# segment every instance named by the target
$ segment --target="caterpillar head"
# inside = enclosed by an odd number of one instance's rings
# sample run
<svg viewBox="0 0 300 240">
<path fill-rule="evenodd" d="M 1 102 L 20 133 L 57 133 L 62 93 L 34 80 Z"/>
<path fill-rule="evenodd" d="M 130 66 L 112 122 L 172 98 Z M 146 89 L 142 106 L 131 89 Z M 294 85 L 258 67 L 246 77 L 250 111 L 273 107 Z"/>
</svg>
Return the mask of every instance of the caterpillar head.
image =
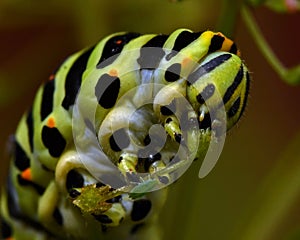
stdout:
<svg viewBox="0 0 300 240">
<path fill-rule="evenodd" d="M 237 55 L 227 52 L 216 52 L 208 55 L 201 63 L 187 78 L 187 98 L 192 105 L 194 110 L 197 112 L 200 125 L 200 129 L 205 129 L 210 127 L 212 123 L 212 118 L 218 118 L 219 109 L 224 106 L 226 114 L 226 129 L 228 130 L 234 126 L 240 118 L 245 108 L 247 100 L 250 79 L 248 70 L 241 59 Z"/>
</svg>

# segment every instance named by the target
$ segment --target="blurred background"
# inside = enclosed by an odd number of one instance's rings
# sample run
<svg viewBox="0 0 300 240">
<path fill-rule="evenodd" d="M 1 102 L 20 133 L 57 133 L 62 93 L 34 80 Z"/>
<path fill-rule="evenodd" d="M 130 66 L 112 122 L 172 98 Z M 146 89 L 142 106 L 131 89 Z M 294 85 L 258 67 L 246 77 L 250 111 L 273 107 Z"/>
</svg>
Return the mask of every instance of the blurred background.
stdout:
<svg viewBox="0 0 300 240">
<path fill-rule="evenodd" d="M 168 201 L 160 217 L 160 223 L 164 230 L 164 239 L 244 240 L 263 240 L 300 239 L 300 87 L 286 84 L 270 66 L 255 43 L 238 11 L 233 26 L 232 37 L 237 43 L 242 52 L 242 56 L 251 72 L 252 78 L 249 104 L 241 121 L 228 135 L 223 152 L 216 166 L 210 174 L 202 180 L 198 178 L 199 165 L 193 165 L 176 184 L 171 187 Z M 120 31 L 131 31 L 145 33 L 169 33 L 178 28 L 184 27 L 197 31 L 210 29 L 219 31 L 222 1 L 212 0 L 208 1 L 194 0 L 173 1 L 169 0 L 121 0 L 117 1 L 101 0 L 67 0 L 63 1 L 57 0 L 42 1 L 30 0 L 0 0 L 0 7 L 0 145 L 1 157 L 0 163 L 1 183 L 6 175 L 8 163 L 5 154 L 8 136 L 13 133 L 24 111 L 32 104 L 37 88 L 68 55 L 82 48 L 95 43 L 108 34 Z M 251 10 L 265 37 L 272 49 L 285 66 L 290 67 L 300 63 L 300 13 L 279 13 L 260 4 Z M 241 1 L 232 1 L 239 5 Z M 221 19 L 226 21 L 226 16 Z"/>
</svg>

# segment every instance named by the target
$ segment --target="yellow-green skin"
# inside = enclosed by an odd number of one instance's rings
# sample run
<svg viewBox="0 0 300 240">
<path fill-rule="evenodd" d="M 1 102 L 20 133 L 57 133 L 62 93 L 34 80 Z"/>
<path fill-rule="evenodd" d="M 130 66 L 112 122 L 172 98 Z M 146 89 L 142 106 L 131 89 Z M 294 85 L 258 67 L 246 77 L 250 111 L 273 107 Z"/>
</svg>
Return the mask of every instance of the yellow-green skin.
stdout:
<svg viewBox="0 0 300 240">
<path fill-rule="evenodd" d="M 239 57 L 239 52 L 233 42 L 221 34 L 209 31 L 194 33 L 186 29 L 179 29 L 169 35 L 120 33 L 113 34 L 105 38 L 92 48 L 75 53 L 65 61 L 47 83 L 38 90 L 32 109 L 22 117 L 12 143 L 14 150 L 12 154 L 8 181 L 1 194 L 2 237 L 6 239 L 145 239 L 160 239 L 160 231 L 157 222 L 160 210 L 166 201 L 166 188 L 156 191 L 138 195 L 133 195 L 117 189 L 111 195 L 106 189 L 111 187 L 105 183 L 97 187 L 102 177 L 114 171 L 111 167 L 98 163 L 99 150 L 94 147 L 98 144 L 111 163 L 115 164 L 125 179 L 141 172 L 153 174 L 165 168 L 175 155 L 180 144 L 185 141 L 187 152 L 197 158 L 203 158 L 209 143 L 212 125 L 219 121 L 217 110 L 226 94 L 225 110 L 227 115 L 226 129 L 230 129 L 239 119 L 246 104 L 249 87 L 249 75 L 247 69 Z M 153 124 L 160 124 L 166 133 L 166 144 L 161 150 L 159 160 L 150 155 L 142 161 L 136 153 L 145 143 L 149 130 Z M 174 99 L 184 99 L 192 106 L 187 114 L 189 122 L 196 119 L 201 129 L 188 129 L 185 135 L 177 116 L 186 108 L 179 102 L 173 114 L 163 112 L 162 106 L 169 106 Z M 120 129 L 126 129 L 121 133 L 131 141 L 125 146 L 117 147 L 112 136 Z M 96 94 L 102 89 L 96 87 L 104 81 L 112 81 L 116 87 L 103 92 L 101 96 Z M 86 200 L 92 200 L 93 191 L 105 200 L 91 201 L 92 208 L 81 203 Z M 147 66 L 147 59 L 162 53 L 153 66 Z M 212 119 L 211 124 L 204 123 L 211 110 L 216 112 L 216 119 Z M 206 87 L 212 85 L 219 96 L 204 91 Z M 123 101 L 119 100 L 134 89 L 131 97 Z M 95 146 L 91 142 L 90 133 L 99 141 Z M 173 181 L 167 170 L 164 176 L 166 181 Z M 206 69 L 206 74 L 196 74 L 201 67 Z M 225 53 L 227 59 L 213 63 L 214 60 L 222 58 Z M 142 105 L 149 100 L 153 101 L 150 107 Z M 130 115 L 141 105 L 138 115 Z M 205 103 L 200 98 L 201 93 L 207 96 Z M 119 56 L 111 60 L 114 53 L 119 53 Z M 215 64 L 213 69 L 209 69 L 209 64 Z M 128 119 L 132 127 L 127 129 Z M 168 73 L 175 68 L 175 74 Z M 151 52 L 155 48 L 159 52 Z M 80 151 L 76 143 L 80 143 Z M 153 47 L 148 52 L 147 47 Z M 146 66 L 141 60 L 146 60 Z"/>
</svg>

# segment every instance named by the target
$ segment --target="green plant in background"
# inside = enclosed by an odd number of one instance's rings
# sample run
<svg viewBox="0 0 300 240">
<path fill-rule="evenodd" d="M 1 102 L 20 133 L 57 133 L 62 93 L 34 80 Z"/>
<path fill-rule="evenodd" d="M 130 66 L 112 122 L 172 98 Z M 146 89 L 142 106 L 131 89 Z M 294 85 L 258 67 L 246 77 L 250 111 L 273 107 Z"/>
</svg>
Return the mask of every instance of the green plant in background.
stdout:
<svg viewBox="0 0 300 240">
<path fill-rule="evenodd" d="M 220 29 L 230 36 L 232 35 L 237 15 L 240 11 L 242 17 L 246 24 L 252 36 L 252 40 L 254 40 L 263 55 L 267 60 L 277 74 L 287 83 L 292 85 L 296 85 L 300 83 L 300 64 L 294 67 L 287 69 L 276 56 L 264 37 L 252 15 L 250 8 L 252 6 L 258 6 L 263 4 L 275 11 L 283 13 L 294 12 L 298 11 L 300 9 L 300 5 L 299 1 L 295 0 L 290 1 L 278 0 L 249 0 L 244 3 L 240 2 L 236 5 L 236 1 L 226 0 L 223 3 L 223 13 L 219 20 L 218 29 Z"/>
</svg>

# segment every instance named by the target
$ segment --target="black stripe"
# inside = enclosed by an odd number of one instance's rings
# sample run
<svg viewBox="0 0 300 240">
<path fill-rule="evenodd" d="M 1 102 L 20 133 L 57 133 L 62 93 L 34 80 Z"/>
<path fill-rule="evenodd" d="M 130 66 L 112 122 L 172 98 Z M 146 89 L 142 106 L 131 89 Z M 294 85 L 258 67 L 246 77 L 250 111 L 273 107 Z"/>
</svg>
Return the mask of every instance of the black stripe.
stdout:
<svg viewBox="0 0 300 240">
<path fill-rule="evenodd" d="M 115 36 L 109 39 L 106 43 L 103 49 L 101 56 L 97 65 L 97 68 L 100 69 L 105 67 L 109 65 L 114 62 L 118 55 L 122 50 L 125 45 L 133 39 L 134 39 L 140 36 L 140 34 L 138 33 L 128 33 L 116 36 Z"/>
<path fill-rule="evenodd" d="M 230 118 L 232 117 L 235 116 L 238 111 L 240 107 L 241 100 L 240 97 L 238 97 L 230 108 L 227 113 L 229 119 Z"/>
<path fill-rule="evenodd" d="M 30 160 L 23 149 L 16 140 L 14 143 L 15 144 L 15 148 L 14 163 L 18 170 L 23 171 L 29 167 L 30 167 Z"/>
<path fill-rule="evenodd" d="M 223 104 L 226 104 L 230 99 L 230 98 L 238 87 L 242 80 L 244 75 L 243 68 L 242 64 L 233 82 L 227 89 L 223 97 Z"/>
<path fill-rule="evenodd" d="M 49 237 L 53 237 L 52 233 L 48 232 L 42 225 L 26 216 L 22 213 L 17 201 L 16 197 L 15 189 L 11 179 L 11 175 L 10 177 L 9 175 L 7 183 L 6 181 L 7 198 L 7 202 L 8 212 L 11 218 L 16 219 L 29 227 L 34 229 L 37 231 L 45 232 Z"/>
<path fill-rule="evenodd" d="M 232 55 L 230 54 L 223 54 L 219 56 L 215 58 L 214 58 L 202 65 L 192 73 L 189 75 L 187 81 L 188 81 L 187 84 L 190 85 L 194 83 L 200 78 L 204 75 L 210 72 L 223 63 L 230 59 Z"/>
<path fill-rule="evenodd" d="M 32 181 L 22 178 L 23 177 L 19 174 L 18 173 L 17 178 L 19 185 L 24 186 L 32 186 L 40 196 L 41 195 L 44 193 L 45 189 L 45 188 L 39 185 Z"/>
<path fill-rule="evenodd" d="M 246 87 L 244 97 L 242 108 L 240 114 L 239 118 L 240 117 L 241 117 L 245 109 L 248 97 L 250 85 L 250 81 L 251 81 L 249 72 L 247 70 L 246 77 Z"/>
<path fill-rule="evenodd" d="M 82 75 L 86 68 L 88 60 L 94 48 L 94 46 L 81 54 L 72 65 L 70 68 L 65 81 L 65 96 L 63 100 L 62 105 L 66 110 L 68 110 L 70 106 L 74 104 L 76 97 L 81 85 L 82 79 Z"/>
<path fill-rule="evenodd" d="M 7 203 L 8 212 L 11 217 L 15 218 L 19 218 L 21 215 L 20 207 L 19 206 L 17 200 L 17 195 L 16 190 L 11 178 L 11 175 L 9 175 L 6 182 Z"/>
<path fill-rule="evenodd" d="M 41 107 L 40 111 L 41 117 L 41 121 L 43 121 L 53 110 L 53 98 L 55 87 L 55 79 L 52 80 L 47 82 L 46 83 L 44 86 L 41 103 Z"/>
<path fill-rule="evenodd" d="M 208 54 L 216 51 L 221 49 L 224 41 L 226 39 L 223 37 L 218 35 L 214 35 L 211 40 L 210 46 L 209 47 Z"/>
<path fill-rule="evenodd" d="M 33 123 L 33 119 L 32 108 L 27 114 L 26 122 L 28 130 L 28 138 L 31 152 L 33 152 L 34 142 L 33 144 L 34 132 Z"/>
<path fill-rule="evenodd" d="M 142 69 L 153 69 L 157 68 L 161 60 L 165 54 L 164 50 L 162 48 L 165 42 L 168 38 L 168 35 L 157 35 L 151 39 L 145 44 L 141 47 L 140 53 L 140 57 L 137 60 Z"/>
<path fill-rule="evenodd" d="M 169 60 L 173 57 L 176 56 L 179 51 L 187 46 L 199 37 L 203 32 L 197 32 L 197 33 L 186 31 L 182 31 L 177 37 L 175 41 L 174 45 L 172 49 L 172 52 L 167 55 L 166 58 L 168 60 Z"/>
</svg>

